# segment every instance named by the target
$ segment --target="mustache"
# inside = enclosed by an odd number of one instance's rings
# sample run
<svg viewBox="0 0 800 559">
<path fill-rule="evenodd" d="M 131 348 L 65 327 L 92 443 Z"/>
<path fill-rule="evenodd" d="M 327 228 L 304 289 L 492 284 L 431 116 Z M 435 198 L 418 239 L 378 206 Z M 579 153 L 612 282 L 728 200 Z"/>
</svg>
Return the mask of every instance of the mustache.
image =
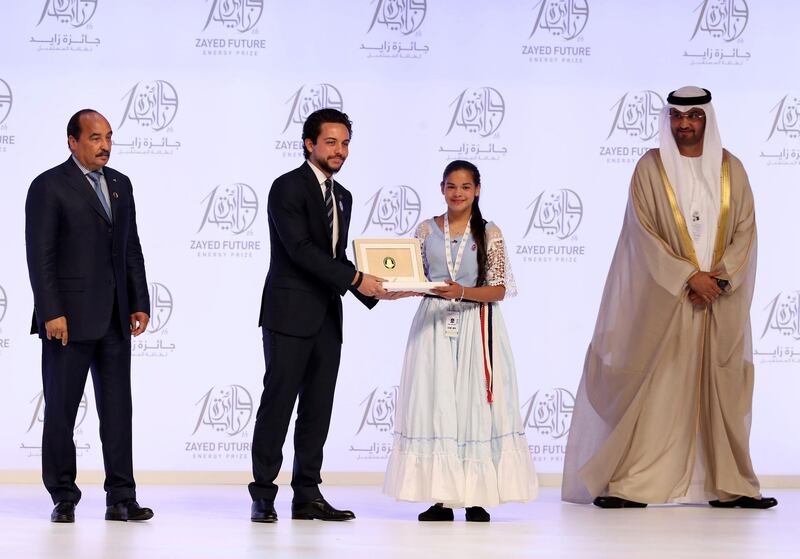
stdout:
<svg viewBox="0 0 800 559">
<path fill-rule="evenodd" d="M 106 150 L 100 150 L 100 151 L 96 153 L 96 157 L 105 156 L 110 156 L 110 151 Z"/>
</svg>

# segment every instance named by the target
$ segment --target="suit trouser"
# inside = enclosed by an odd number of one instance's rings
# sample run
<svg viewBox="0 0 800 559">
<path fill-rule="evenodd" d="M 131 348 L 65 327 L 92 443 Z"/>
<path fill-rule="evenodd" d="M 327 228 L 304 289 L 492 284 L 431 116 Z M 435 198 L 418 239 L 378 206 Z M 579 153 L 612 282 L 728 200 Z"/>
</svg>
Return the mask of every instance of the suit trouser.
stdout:
<svg viewBox="0 0 800 559">
<path fill-rule="evenodd" d="M 81 493 L 75 482 L 76 474 L 76 451 L 73 439 L 74 425 L 85 387 L 88 371 L 91 370 L 99 421 L 105 472 L 106 503 L 110 505 L 130 498 L 135 499 L 135 486 L 132 461 L 132 404 L 130 378 L 131 346 L 130 336 L 121 332 L 116 304 L 107 333 L 99 340 L 75 342 L 71 341 L 63 347 L 60 340 L 42 340 L 42 370 L 45 404 L 42 446 L 42 477 L 54 503 L 61 501 L 79 502 Z"/>
<path fill-rule="evenodd" d="M 250 483 L 249 490 L 253 500 L 262 499 L 273 502 L 279 488 L 274 482 L 279 472 L 283 458 L 282 451 L 295 401 L 299 400 L 294 435 L 294 460 L 292 482 L 294 502 L 305 503 L 321 497 L 319 486 L 324 444 L 328 433 L 341 351 L 338 317 L 332 302 L 319 332 L 309 338 L 289 336 L 263 328 L 263 342 L 266 370 L 263 390 L 254 428 L 252 451 L 254 482 Z"/>
</svg>

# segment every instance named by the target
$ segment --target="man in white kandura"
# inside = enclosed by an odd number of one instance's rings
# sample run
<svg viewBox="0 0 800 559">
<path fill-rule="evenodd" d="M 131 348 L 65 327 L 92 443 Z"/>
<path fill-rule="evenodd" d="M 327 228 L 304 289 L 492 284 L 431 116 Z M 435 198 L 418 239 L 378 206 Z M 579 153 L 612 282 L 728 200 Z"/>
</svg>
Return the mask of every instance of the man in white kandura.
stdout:
<svg viewBox="0 0 800 559">
<path fill-rule="evenodd" d="M 749 445 L 754 370 L 749 316 L 756 268 L 756 231 L 752 192 L 742 162 L 722 148 L 710 92 L 696 87 L 685 87 L 670 93 L 660 118 L 660 148 L 648 151 L 638 162 L 632 180 L 624 222 L 605 287 L 591 344 L 588 348 L 566 452 L 562 498 L 569 502 L 592 503 L 601 508 L 645 507 L 649 504 L 708 501 L 712 507 L 765 509 L 777 505 L 777 499 L 763 497 L 751 463 Z"/>
</svg>

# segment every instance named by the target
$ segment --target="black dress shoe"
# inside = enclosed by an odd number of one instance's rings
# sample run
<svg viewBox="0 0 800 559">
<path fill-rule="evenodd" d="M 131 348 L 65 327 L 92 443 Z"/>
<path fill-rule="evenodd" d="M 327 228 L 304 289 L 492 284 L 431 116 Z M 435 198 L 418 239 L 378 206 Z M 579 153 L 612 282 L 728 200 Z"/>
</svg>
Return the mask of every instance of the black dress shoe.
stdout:
<svg viewBox="0 0 800 559">
<path fill-rule="evenodd" d="M 471 522 L 490 522 L 490 515 L 484 508 L 477 506 L 471 507 L 466 507 L 465 520 Z"/>
<path fill-rule="evenodd" d="M 140 507 L 137 501 L 133 499 L 128 499 L 106 507 L 105 520 L 116 521 L 143 521 L 151 519 L 154 515 L 153 511 L 148 508 Z"/>
<path fill-rule="evenodd" d="M 720 508 L 735 508 L 737 507 L 749 509 L 767 509 L 776 506 L 778 503 L 777 499 L 769 497 L 753 498 L 754 497 L 741 496 L 734 500 L 730 501 L 725 501 L 713 500 L 708 502 L 710 506 Z"/>
<path fill-rule="evenodd" d="M 598 507 L 606 509 L 631 508 L 643 508 L 647 507 L 647 503 L 642 503 L 629 500 L 618 497 L 610 496 L 601 496 L 594 499 L 593 504 Z"/>
<path fill-rule="evenodd" d="M 355 519 L 354 513 L 348 510 L 338 510 L 331 506 L 325 499 L 321 497 L 307 503 L 292 503 L 292 519 L 310 520 L 317 519 L 327 521 L 343 521 Z"/>
<path fill-rule="evenodd" d="M 71 501 L 59 501 L 55 506 L 51 514 L 51 522 L 60 523 L 73 523 L 75 519 L 74 517 L 75 503 Z"/>
<path fill-rule="evenodd" d="M 453 510 L 450 508 L 444 507 L 441 503 L 437 503 L 418 515 L 418 521 L 453 521 L 454 517 Z"/>
<path fill-rule="evenodd" d="M 263 499 L 256 499 L 251 506 L 251 522 L 270 523 L 275 523 L 278 519 L 273 502 Z"/>
</svg>

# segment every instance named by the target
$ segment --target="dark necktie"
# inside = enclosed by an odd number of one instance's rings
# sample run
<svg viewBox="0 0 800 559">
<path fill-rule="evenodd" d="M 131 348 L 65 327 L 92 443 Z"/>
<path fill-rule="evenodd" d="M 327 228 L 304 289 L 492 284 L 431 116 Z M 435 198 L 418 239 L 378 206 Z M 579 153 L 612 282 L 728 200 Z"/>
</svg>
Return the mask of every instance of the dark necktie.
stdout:
<svg viewBox="0 0 800 559">
<path fill-rule="evenodd" d="M 92 171 L 87 174 L 94 186 L 94 189 L 109 219 L 111 219 L 111 212 L 107 201 L 104 194 L 103 195 L 100 179 L 102 175 L 99 171 Z"/>
<path fill-rule="evenodd" d="M 332 236 L 333 233 L 334 219 L 334 204 L 332 192 L 332 186 L 333 184 L 331 178 L 324 181 L 325 187 L 325 203 L 327 216 L 328 220 L 329 230 Z"/>
</svg>

